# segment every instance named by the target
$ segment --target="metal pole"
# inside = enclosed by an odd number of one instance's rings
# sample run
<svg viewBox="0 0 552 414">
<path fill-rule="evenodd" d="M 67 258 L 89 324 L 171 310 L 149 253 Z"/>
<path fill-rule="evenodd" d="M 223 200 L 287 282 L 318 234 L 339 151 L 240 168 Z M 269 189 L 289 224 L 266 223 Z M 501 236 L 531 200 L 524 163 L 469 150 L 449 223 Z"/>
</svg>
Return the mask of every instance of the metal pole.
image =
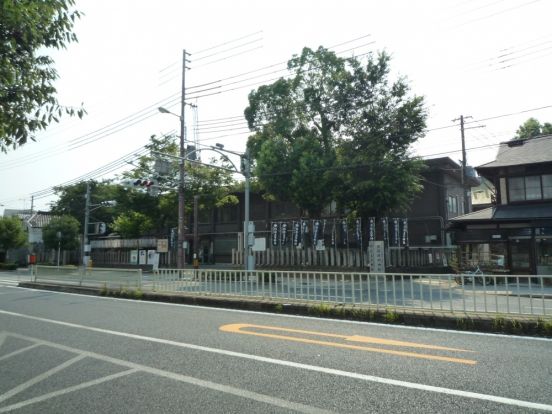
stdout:
<svg viewBox="0 0 552 414">
<path fill-rule="evenodd" d="M 250 154 L 249 149 L 247 149 L 244 157 L 245 167 L 245 213 L 244 230 L 246 254 L 245 267 L 245 271 L 252 271 L 255 269 L 255 265 L 254 258 L 252 254 L 252 247 L 253 239 L 254 235 L 251 235 L 250 230 L 250 181 L 251 171 Z"/>
<path fill-rule="evenodd" d="M 178 235 L 177 258 L 177 268 L 183 268 L 185 263 L 185 253 L 183 243 L 184 243 L 185 217 L 184 179 L 185 175 L 185 83 L 186 61 L 186 51 L 184 48 L 182 58 L 182 85 L 181 96 L 180 133 L 180 149 L 179 153 L 180 157 L 179 166 L 179 177 L 178 200 Z"/>
<path fill-rule="evenodd" d="M 461 138 L 462 150 L 462 160 L 461 177 L 461 181 L 463 192 L 463 214 L 469 213 L 469 207 L 468 192 L 466 188 L 466 171 L 467 159 L 465 145 L 464 115 L 461 115 L 460 118 Z"/>
<path fill-rule="evenodd" d="M 58 231 L 56 234 L 56 235 L 58 239 L 58 243 L 57 266 L 59 269 L 60 261 L 60 249 L 61 235 L 62 237 L 61 232 Z"/>
<path fill-rule="evenodd" d="M 198 227 L 199 215 L 199 195 L 194 195 L 194 223 L 193 230 L 194 238 L 193 259 L 199 259 L 199 249 L 198 251 L 199 243 Z"/>
<path fill-rule="evenodd" d="M 89 224 L 90 206 L 90 183 L 86 181 L 85 209 L 84 229 L 83 234 L 83 245 L 82 256 L 83 266 L 86 267 L 87 263 L 87 258 L 86 251 L 88 243 L 88 228 Z"/>
</svg>

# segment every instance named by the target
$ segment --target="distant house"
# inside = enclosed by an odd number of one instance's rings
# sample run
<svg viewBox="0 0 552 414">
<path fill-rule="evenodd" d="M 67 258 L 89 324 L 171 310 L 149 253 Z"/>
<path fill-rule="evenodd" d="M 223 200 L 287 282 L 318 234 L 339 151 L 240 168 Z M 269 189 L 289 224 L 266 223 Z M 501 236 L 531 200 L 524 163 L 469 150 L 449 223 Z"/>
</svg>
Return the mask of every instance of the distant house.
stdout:
<svg viewBox="0 0 552 414">
<path fill-rule="evenodd" d="M 4 209 L 4 217 L 10 217 L 14 216 L 19 218 L 22 222 L 27 233 L 28 247 L 10 251 L 8 255 L 10 260 L 22 263 L 27 263 L 28 258 L 27 256 L 32 253 L 38 255 L 38 261 L 46 261 L 52 253 L 50 252 L 46 252 L 43 245 L 42 229 L 56 216 L 48 212 L 27 210 L 9 209 Z"/>
<path fill-rule="evenodd" d="M 463 265 L 468 266 L 480 265 L 494 271 L 515 274 L 552 274 L 552 135 L 529 139 L 512 141 L 501 143 L 496 159 L 477 168 L 478 173 L 491 182 L 496 190 L 496 203 L 491 207 L 452 219 L 451 231 L 462 250 Z"/>
<path fill-rule="evenodd" d="M 415 199 L 406 213 L 409 223 L 410 246 L 439 246 L 450 245 L 451 241 L 446 239 L 445 230 L 451 219 L 464 214 L 465 204 L 471 212 L 471 200 L 465 201 L 466 189 L 462 186 L 461 166 L 449 157 L 438 158 L 424 160 L 427 168 L 423 173 L 423 190 Z M 467 175 L 465 184 L 466 188 L 479 185 L 480 181 L 475 177 Z"/>
<path fill-rule="evenodd" d="M 483 177 L 480 177 L 481 182 L 477 187 L 472 187 L 471 191 L 472 211 L 478 211 L 490 207 L 494 204 L 495 200 L 495 194 L 496 192 L 494 186 L 490 181 Z"/>
<path fill-rule="evenodd" d="M 425 160 L 427 168 L 422 173 L 423 191 L 417 196 L 408 211 L 390 214 L 388 228 L 389 240 L 396 238 L 394 218 L 400 218 L 401 238 L 405 219 L 407 219 L 408 249 L 401 241 L 399 246 L 390 242 L 389 255 L 393 260 L 387 264 L 401 266 L 411 263 L 417 265 L 447 265 L 446 255 L 453 250 L 451 240 L 446 238 L 446 229 L 451 219 L 464 214 L 465 200 L 466 189 L 480 183 L 472 176 L 468 176 L 463 187 L 461 166 L 449 157 Z M 190 264 L 193 251 L 198 252 L 201 263 L 237 263 L 243 249 L 244 195 L 242 191 L 235 194 L 239 201 L 237 205 L 229 205 L 208 210 L 200 210 L 197 220 L 197 234 L 194 234 L 194 217 L 189 217 L 186 223 L 185 244 L 186 258 Z M 362 249 L 366 259 L 360 260 L 360 245 L 353 222 L 349 224 L 347 240 L 345 242 L 342 224 L 343 215 L 337 213 L 334 202 L 323 210 L 321 217 L 305 220 L 305 241 L 302 246 L 318 252 L 320 257 L 326 254 L 329 260 L 319 260 L 326 265 L 331 261 L 329 257 L 348 255 L 347 266 L 367 265 L 368 223 L 362 223 Z M 272 250 L 271 263 L 283 258 L 290 264 L 290 258 L 299 250 L 293 246 L 292 226 L 302 220 L 299 209 L 290 202 L 266 200 L 260 193 L 251 193 L 250 219 L 255 225 L 255 239 L 264 239 L 266 248 Z M 97 240 L 92 242 L 93 247 L 92 256 L 95 265 L 124 265 L 130 262 L 131 250 L 146 251 L 155 250 L 157 241 L 147 239 L 131 241 L 114 240 L 111 236 L 110 240 Z M 160 255 L 160 266 L 176 266 L 176 228 L 168 230 L 166 236 L 159 238 L 168 240 L 169 251 Z M 318 220 L 317 239 L 325 241 L 315 249 L 313 241 L 314 225 Z M 378 239 L 382 239 L 382 220 L 378 218 L 375 231 Z M 276 223 L 278 236 L 274 239 L 272 230 Z M 258 265 L 267 264 L 267 258 L 263 256 Z M 335 260 L 336 265 L 346 261 Z M 282 230 L 287 234 L 282 238 Z"/>
<path fill-rule="evenodd" d="M 461 166 L 448 157 L 424 160 L 427 167 L 422 174 L 423 191 L 416 197 L 411 206 L 406 212 L 395 216 L 408 219 L 408 243 L 412 251 L 431 249 L 451 245 L 451 240 L 446 239 L 446 229 L 451 219 L 464 214 L 464 196 L 467 192 L 462 185 Z M 228 262 L 232 261 L 232 250 L 239 249 L 239 245 L 242 241 L 241 236 L 244 214 L 243 193 L 238 193 L 239 204 L 218 208 L 213 211 L 200 213 L 198 228 L 198 239 L 200 258 L 205 261 Z M 291 244 L 292 221 L 300 219 L 299 210 L 289 202 L 273 202 L 265 200 L 258 194 L 251 194 L 251 220 L 255 222 L 255 236 L 265 238 L 267 247 L 270 248 L 271 226 L 273 222 L 288 222 L 287 230 L 289 234 L 287 241 Z M 330 206 L 323 211 L 321 219 L 326 219 L 324 234 L 326 247 L 331 245 L 333 220 L 342 216 L 336 215 L 335 206 Z M 465 180 L 466 189 L 480 184 L 479 179 L 470 175 Z M 194 241 L 193 233 L 189 232 L 185 235 L 190 247 Z M 355 238 L 350 227 L 349 243 L 356 248 Z M 363 223 L 364 240 L 367 240 L 367 223 Z M 381 238 L 381 224 L 378 220 L 376 232 Z M 428 260 L 433 261 L 442 260 L 442 256 L 438 260 L 433 256 Z M 468 199 L 468 209 L 472 207 Z M 337 245 L 340 245 L 341 240 L 337 240 Z M 428 253 L 424 253 L 425 261 Z"/>
</svg>

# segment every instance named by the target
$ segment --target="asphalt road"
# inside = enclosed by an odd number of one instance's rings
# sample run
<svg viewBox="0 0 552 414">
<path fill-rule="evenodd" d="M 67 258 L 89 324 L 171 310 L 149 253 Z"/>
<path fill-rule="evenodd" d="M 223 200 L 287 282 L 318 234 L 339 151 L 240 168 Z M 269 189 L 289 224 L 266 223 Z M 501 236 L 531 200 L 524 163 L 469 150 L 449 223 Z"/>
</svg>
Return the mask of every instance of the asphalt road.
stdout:
<svg viewBox="0 0 552 414">
<path fill-rule="evenodd" d="M 0 274 L 0 412 L 32 413 L 115 412 L 174 413 L 293 412 L 434 413 L 529 412 L 552 411 L 552 340 L 380 325 L 145 302 L 16 288 L 5 275 Z"/>
</svg>

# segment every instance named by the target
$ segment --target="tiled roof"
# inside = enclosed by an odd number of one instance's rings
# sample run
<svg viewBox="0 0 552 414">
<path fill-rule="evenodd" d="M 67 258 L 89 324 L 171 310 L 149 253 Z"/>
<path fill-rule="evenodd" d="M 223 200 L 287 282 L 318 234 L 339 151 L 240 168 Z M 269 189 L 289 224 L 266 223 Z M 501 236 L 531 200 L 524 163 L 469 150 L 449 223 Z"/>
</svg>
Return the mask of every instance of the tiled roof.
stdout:
<svg viewBox="0 0 552 414">
<path fill-rule="evenodd" d="M 495 160 L 486 164 L 481 165 L 476 169 L 483 169 L 501 167 L 548 162 L 552 162 L 552 134 L 540 137 L 523 140 L 510 141 L 501 143 Z"/>
<path fill-rule="evenodd" d="M 500 205 L 475 212 L 456 217 L 450 220 L 452 222 L 456 222 L 487 221 L 491 220 L 495 221 L 543 219 L 552 219 L 552 203 L 538 203 L 540 204 L 518 205 Z"/>
<path fill-rule="evenodd" d="M 489 220 L 493 218 L 495 207 L 490 207 L 485 209 L 455 217 L 449 220 L 452 222 L 468 221 Z"/>
</svg>

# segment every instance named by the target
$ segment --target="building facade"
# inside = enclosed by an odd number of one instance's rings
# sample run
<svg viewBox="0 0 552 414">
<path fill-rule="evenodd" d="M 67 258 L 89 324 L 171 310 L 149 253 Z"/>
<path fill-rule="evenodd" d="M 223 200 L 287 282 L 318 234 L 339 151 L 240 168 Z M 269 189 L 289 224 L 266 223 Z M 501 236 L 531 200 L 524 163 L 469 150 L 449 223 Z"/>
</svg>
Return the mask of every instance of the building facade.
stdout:
<svg viewBox="0 0 552 414">
<path fill-rule="evenodd" d="M 462 265 L 467 268 L 479 266 L 493 272 L 515 274 L 552 274 L 552 135 L 529 139 L 510 141 L 501 144 L 496 159 L 477 168 L 478 173 L 493 184 L 496 194 L 495 204 L 488 208 L 465 215 L 454 218 L 450 230 L 462 251 Z"/>
</svg>

